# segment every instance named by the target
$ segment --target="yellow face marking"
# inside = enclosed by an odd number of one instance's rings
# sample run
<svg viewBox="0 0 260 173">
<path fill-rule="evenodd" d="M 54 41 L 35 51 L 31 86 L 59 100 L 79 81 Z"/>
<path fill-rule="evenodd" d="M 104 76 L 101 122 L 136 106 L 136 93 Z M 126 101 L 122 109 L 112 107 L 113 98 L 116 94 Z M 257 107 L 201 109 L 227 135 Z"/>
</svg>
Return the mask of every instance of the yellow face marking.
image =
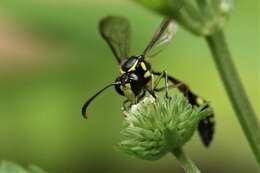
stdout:
<svg viewBox="0 0 260 173">
<path fill-rule="evenodd" d="M 131 90 L 131 86 L 130 83 L 126 83 L 125 86 L 126 88 L 130 88 Z"/>
<path fill-rule="evenodd" d="M 147 69 L 147 68 L 144 62 L 141 62 L 141 66 L 145 72 Z"/>
<path fill-rule="evenodd" d="M 126 86 L 120 86 L 120 87 L 124 94 L 129 100 L 134 101 L 136 99 L 134 94 L 131 88 L 131 85 L 127 83 L 127 84 L 124 85 Z"/>
<path fill-rule="evenodd" d="M 126 72 L 124 71 L 123 71 L 120 67 L 120 73 L 123 74 Z"/>
<path fill-rule="evenodd" d="M 150 71 L 147 71 L 144 75 L 145 78 L 147 78 L 151 76 L 151 75 Z"/>
<path fill-rule="evenodd" d="M 204 100 L 202 98 L 198 97 L 196 100 L 197 104 L 199 105 L 203 105 L 204 104 Z"/>
<path fill-rule="evenodd" d="M 136 61 L 134 65 L 128 70 L 128 72 L 133 71 L 137 70 L 136 69 L 136 68 L 138 61 Z"/>
</svg>

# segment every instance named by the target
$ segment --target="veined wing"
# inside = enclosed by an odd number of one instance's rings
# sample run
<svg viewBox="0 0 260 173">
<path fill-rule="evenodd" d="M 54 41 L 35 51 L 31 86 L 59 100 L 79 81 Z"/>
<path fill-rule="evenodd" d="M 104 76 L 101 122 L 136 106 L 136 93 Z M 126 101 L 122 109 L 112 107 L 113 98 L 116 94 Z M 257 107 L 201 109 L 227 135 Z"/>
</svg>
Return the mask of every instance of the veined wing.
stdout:
<svg viewBox="0 0 260 173">
<path fill-rule="evenodd" d="M 125 18 L 117 16 L 110 16 L 103 18 L 100 23 L 99 28 L 101 35 L 107 43 L 111 49 L 118 63 L 121 64 L 123 59 L 124 59 L 128 58 L 129 54 L 130 42 L 130 25 L 129 21 Z"/>
<path fill-rule="evenodd" d="M 145 49 L 143 53 L 143 54 L 146 58 L 149 57 L 153 56 L 161 51 L 165 46 L 169 44 L 172 39 L 175 35 L 177 31 L 177 26 L 175 22 L 173 20 L 169 19 L 164 19 L 154 34 L 151 40 Z"/>
</svg>

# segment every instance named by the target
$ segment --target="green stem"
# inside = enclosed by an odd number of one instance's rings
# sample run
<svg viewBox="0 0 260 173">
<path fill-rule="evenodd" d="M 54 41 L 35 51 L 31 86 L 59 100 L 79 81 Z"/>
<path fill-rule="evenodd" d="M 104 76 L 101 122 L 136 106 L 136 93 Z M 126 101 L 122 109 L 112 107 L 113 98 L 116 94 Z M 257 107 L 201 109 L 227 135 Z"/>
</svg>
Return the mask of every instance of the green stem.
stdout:
<svg viewBox="0 0 260 173">
<path fill-rule="evenodd" d="M 174 149 L 172 152 L 178 160 L 185 171 L 187 173 L 201 173 L 201 172 L 191 159 L 184 153 L 182 149 Z"/>
<path fill-rule="evenodd" d="M 227 46 L 223 32 L 219 30 L 219 32 L 214 33 L 206 38 L 207 41 L 213 55 L 214 60 L 216 65 L 224 84 L 226 90 L 241 126 L 254 154 L 257 161 L 260 167 L 260 125 L 255 113 L 250 103 L 243 87 L 240 81 L 238 74 L 234 65 L 232 61 L 230 53 Z"/>
</svg>

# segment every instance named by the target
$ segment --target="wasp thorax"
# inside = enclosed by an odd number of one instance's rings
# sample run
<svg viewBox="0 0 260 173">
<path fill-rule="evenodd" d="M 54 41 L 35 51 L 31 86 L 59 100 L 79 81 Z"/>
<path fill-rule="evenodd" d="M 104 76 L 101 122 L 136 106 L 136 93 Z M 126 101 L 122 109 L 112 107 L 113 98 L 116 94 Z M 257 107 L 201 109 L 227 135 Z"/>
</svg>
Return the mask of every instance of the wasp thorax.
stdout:
<svg viewBox="0 0 260 173">
<path fill-rule="evenodd" d="M 121 66 L 121 72 L 124 73 L 133 71 L 137 71 L 141 74 L 143 74 L 147 71 L 150 70 L 150 64 L 143 59 L 145 58 L 141 55 L 139 56 L 132 56 L 125 61 Z"/>
<path fill-rule="evenodd" d="M 126 61 L 122 64 L 121 68 L 123 72 L 134 71 L 138 63 L 138 57 L 134 56 L 131 57 L 126 60 L 128 61 Z"/>
</svg>

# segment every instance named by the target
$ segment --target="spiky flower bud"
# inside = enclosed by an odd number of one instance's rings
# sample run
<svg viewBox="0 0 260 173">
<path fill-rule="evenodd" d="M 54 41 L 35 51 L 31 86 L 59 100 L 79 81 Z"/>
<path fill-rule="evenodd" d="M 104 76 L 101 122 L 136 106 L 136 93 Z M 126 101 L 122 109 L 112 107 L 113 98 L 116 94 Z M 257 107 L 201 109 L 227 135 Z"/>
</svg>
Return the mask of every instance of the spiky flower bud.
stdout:
<svg viewBox="0 0 260 173">
<path fill-rule="evenodd" d="M 124 129 L 123 127 L 122 134 L 125 139 L 121 142 L 119 144 L 118 148 L 122 151 L 128 154 L 136 156 L 142 159 L 149 160 L 156 160 L 162 157 L 167 153 L 180 148 L 188 141 L 189 141 L 197 127 L 199 121 L 204 118 L 211 113 L 211 109 L 203 109 L 203 107 L 197 108 L 193 108 L 189 103 L 187 99 L 180 93 L 175 93 L 171 98 L 167 98 L 163 96 L 159 96 L 156 100 L 152 97 L 147 97 L 137 104 L 133 106 L 128 110 L 123 113 L 126 115 Z"/>
</svg>

